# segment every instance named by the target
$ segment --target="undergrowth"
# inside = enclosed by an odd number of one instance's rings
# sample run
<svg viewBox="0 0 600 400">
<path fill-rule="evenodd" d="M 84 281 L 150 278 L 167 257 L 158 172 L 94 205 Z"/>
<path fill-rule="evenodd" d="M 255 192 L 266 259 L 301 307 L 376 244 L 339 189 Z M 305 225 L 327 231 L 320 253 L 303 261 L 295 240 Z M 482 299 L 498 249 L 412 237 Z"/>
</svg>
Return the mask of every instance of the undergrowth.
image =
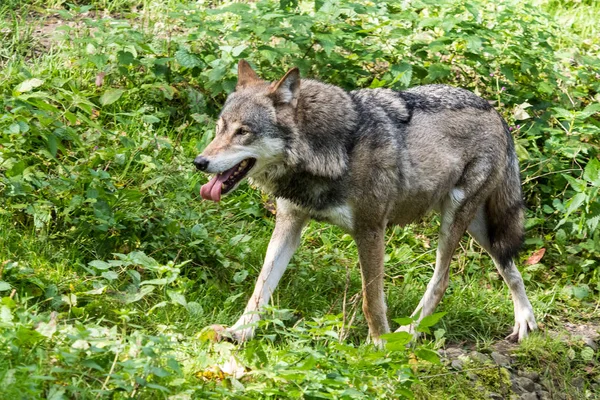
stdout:
<svg viewBox="0 0 600 400">
<path fill-rule="evenodd" d="M 235 322 L 252 290 L 274 222 L 272 201 L 246 185 L 216 205 L 201 201 L 197 192 L 207 178 L 193 171 L 192 160 L 212 138 L 215 118 L 227 95 L 234 87 L 237 60 L 246 58 L 268 79 L 276 79 L 293 64 L 305 75 L 350 89 L 361 87 L 402 89 L 419 84 L 438 82 L 464 87 L 490 100 L 509 122 L 520 160 L 528 214 L 526 243 L 520 264 L 537 317 L 545 331 L 560 330 L 565 321 L 598 323 L 600 187 L 599 136 L 600 44 L 597 25 L 600 10 L 594 2 L 539 1 L 535 6 L 515 1 L 445 1 L 373 2 L 320 1 L 242 2 L 9 0 L 0 5 L 0 392 L 2 398 L 384 398 L 486 395 L 493 387 L 473 389 L 462 374 L 455 385 L 434 376 L 447 372 L 433 351 L 450 343 L 466 343 L 484 349 L 507 334 L 513 321 L 510 297 L 487 255 L 465 236 L 453 264 L 452 283 L 440 307 L 446 314 L 425 339 L 407 348 L 404 336 L 392 336 L 385 351 L 364 343 L 368 331 L 360 310 L 360 277 L 353 240 L 336 228 L 314 222 L 306 229 L 302 244 L 278 290 L 257 338 L 244 346 L 211 342 L 210 324 Z M 409 315 L 424 291 L 435 261 L 437 218 L 432 215 L 423 223 L 389 231 L 386 259 L 386 290 L 391 318 Z M 598 354 L 566 341 L 549 340 L 542 332 L 519 347 L 519 363 L 544 370 L 570 397 L 578 396 L 567 382 L 576 377 L 599 380 Z"/>
</svg>

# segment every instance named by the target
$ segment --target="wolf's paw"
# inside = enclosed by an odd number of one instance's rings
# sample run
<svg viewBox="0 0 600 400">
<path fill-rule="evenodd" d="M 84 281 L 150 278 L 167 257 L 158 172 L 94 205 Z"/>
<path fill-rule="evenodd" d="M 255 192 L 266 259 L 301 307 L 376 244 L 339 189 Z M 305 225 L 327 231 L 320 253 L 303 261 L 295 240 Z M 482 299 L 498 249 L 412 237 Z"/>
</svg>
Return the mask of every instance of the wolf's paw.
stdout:
<svg viewBox="0 0 600 400">
<path fill-rule="evenodd" d="M 211 341 L 216 342 L 228 341 L 234 343 L 241 343 L 251 339 L 254 334 L 252 327 L 239 328 L 233 327 L 228 328 L 222 325 L 214 324 L 204 329 L 203 337 Z"/>
<path fill-rule="evenodd" d="M 506 337 L 506 340 L 513 342 L 521 342 L 529 333 L 538 329 L 533 312 L 530 308 L 523 308 L 516 313 L 515 318 L 515 325 L 511 334 Z"/>
<path fill-rule="evenodd" d="M 252 339 L 254 335 L 254 330 L 252 327 L 236 328 L 236 325 L 225 330 L 224 335 L 225 339 L 233 342 L 242 343 Z"/>
</svg>

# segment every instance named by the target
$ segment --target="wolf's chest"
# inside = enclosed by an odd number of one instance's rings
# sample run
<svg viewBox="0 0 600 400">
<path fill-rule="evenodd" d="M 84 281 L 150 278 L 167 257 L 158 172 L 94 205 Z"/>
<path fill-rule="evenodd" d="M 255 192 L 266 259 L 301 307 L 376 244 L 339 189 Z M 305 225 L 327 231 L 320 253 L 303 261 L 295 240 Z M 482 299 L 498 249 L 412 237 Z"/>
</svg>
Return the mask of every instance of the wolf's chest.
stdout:
<svg viewBox="0 0 600 400">
<path fill-rule="evenodd" d="M 353 232 L 354 220 L 353 212 L 351 208 L 348 204 L 344 204 L 339 206 L 331 207 L 317 211 L 312 211 L 310 214 L 312 218 L 318 221 L 325 221 L 337 226 L 347 232 Z"/>
</svg>

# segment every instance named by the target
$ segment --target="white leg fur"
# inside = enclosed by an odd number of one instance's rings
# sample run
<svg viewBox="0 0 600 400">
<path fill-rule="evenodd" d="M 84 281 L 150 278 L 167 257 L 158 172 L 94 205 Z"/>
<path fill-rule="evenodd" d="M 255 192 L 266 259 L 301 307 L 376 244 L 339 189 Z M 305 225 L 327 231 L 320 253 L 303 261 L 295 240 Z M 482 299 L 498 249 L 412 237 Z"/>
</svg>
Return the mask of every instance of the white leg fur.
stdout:
<svg viewBox="0 0 600 400">
<path fill-rule="evenodd" d="M 468 230 L 471 235 L 491 256 L 497 269 L 509 287 L 514 306 L 515 325 L 511 334 L 506 337 L 507 340 L 516 341 L 521 341 L 527 336 L 529 331 L 537 330 L 537 326 L 531 304 L 526 294 L 522 278 L 513 260 L 507 265 L 502 266 L 490 252 L 490 244 L 487 235 L 487 231 L 484 208 L 480 207 L 475 218 L 471 223 Z"/>
<path fill-rule="evenodd" d="M 527 336 L 529 331 L 537 330 L 537 326 L 531 304 L 526 294 L 523 281 L 521 275 L 512 260 L 507 266 L 501 266 L 494 260 L 495 265 L 509 287 L 513 301 L 514 307 L 515 325 L 511 334 L 506 337 L 507 340 L 514 341 L 521 341 Z"/>
<path fill-rule="evenodd" d="M 251 339 L 254 333 L 255 323 L 260 320 L 260 311 L 269 301 L 300 242 L 302 229 L 309 218 L 287 202 L 278 200 L 276 224 L 268 247 L 264 262 L 253 293 L 242 316 L 231 328 L 227 329 L 228 333 L 237 341 L 241 342 Z"/>
</svg>

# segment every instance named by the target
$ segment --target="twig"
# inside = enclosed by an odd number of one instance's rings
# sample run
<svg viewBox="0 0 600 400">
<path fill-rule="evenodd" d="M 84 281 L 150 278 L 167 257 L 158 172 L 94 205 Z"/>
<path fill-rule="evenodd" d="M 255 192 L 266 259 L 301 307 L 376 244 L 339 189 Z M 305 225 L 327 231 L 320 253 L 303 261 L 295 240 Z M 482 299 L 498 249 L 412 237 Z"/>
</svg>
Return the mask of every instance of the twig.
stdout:
<svg viewBox="0 0 600 400">
<path fill-rule="evenodd" d="M 97 398 L 99 398 L 101 394 L 105 389 L 111 376 L 114 371 L 119 354 L 120 356 L 120 351 L 115 352 L 115 356 L 108 374 L 103 384 L 101 389 L 96 397 Z"/>
<path fill-rule="evenodd" d="M 560 173 L 567 172 L 577 171 L 581 171 L 583 169 L 579 169 L 575 168 L 576 169 L 568 169 L 556 171 L 554 171 L 546 173 L 536 176 L 526 179 L 523 183 L 523 185 L 533 180 L 546 176 Z"/>
<path fill-rule="evenodd" d="M 345 339 L 344 330 L 345 332 L 346 312 L 346 307 L 347 293 L 349 285 L 350 274 L 348 265 L 346 262 L 346 280 L 345 284 L 343 300 L 342 309 L 342 325 L 340 335 L 340 341 L 344 340 Z"/>
</svg>

